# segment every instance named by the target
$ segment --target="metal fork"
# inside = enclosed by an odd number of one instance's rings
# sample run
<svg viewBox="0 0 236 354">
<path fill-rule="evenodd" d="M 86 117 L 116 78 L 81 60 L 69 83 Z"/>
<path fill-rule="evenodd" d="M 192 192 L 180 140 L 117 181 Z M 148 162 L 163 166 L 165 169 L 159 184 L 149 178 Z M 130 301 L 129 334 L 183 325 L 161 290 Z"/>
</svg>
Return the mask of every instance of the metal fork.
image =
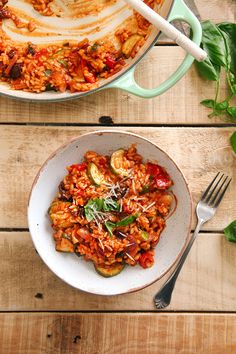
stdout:
<svg viewBox="0 0 236 354">
<path fill-rule="evenodd" d="M 203 194 L 200 201 L 197 205 L 196 212 L 198 220 L 197 226 L 191 239 L 185 250 L 182 255 L 173 273 L 160 290 L 154 297 L 154 302 L 157 309 L 162 309 L 168 306 L 170 304 L 173 288 L 174 290 L 175 283 L 182 267 L 193 244 L 203 224 L 212 218 L 215 214 L 216 210 L 220 203 L 232 179 L 219 172 L 218 172 Z"/>
</svg>

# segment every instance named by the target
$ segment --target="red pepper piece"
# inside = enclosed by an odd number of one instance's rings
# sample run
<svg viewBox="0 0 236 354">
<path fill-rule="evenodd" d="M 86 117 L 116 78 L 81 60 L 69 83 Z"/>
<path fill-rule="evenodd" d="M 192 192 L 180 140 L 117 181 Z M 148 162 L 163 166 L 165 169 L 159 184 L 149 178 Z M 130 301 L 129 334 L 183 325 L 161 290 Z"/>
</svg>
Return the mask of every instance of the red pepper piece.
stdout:
<svg viewBox="0 0 236 354">
<path fill-rule="evenodd" d="M 111 54 L 107 54 L 105 62 L 106 66 L 110 69 L 113 69 L 117 63 L 115 59 Z"/>
<path fill-rule="evenodd" d="M 70 173 L 73 169 L 75 169 L 80 172 L 81 171 L 83 171 L 87 169 L 87 165 L 84 161 L 84 163 L 78 164 L 74 164 L 70 166 L 69 165 L 69 169 Z"/>
<path fill-rule="evenodd" d="M 156 164 L 148 163 L 147 166 L 147 171 L 153 179 L 153 183 L 152 183 L 151 187 L 155 187 L 159 189 L 168 189 L 172 184 L 172 182 L 167 172 L 160 166 Z"/>
<path fill-rule="evenodd" d="M 89 83 L 94 83 L 96 82 L 96 78 L 94 74 L 93 73 L 89 71 L 87 64 L 87 62 L 83 59 L 81 59 L 81 66 L 83 73 L 85 81 Z"/>
<path fill-rule="evenodd" d="M 143 253 L 142 253 L 139 259 L 139 263 L 141 267 L 146 268 L 147 268 L 151 267 L 154 263 L 154 256 L 152 251 L 147 251 Z"/>
</svg>

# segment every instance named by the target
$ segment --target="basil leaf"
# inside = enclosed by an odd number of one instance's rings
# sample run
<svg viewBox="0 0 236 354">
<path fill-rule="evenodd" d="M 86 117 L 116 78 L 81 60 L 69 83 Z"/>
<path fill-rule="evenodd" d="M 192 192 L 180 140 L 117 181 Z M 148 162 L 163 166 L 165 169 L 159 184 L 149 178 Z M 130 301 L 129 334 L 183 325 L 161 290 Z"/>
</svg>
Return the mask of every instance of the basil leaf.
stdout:
<svg viewBox="0 0 236 354">
<path fill-rule="evenodd" d="M 217 102 L 215 107 L 216 109 L 217 110 L 222 111 L 226 109 L 227 109 L 228 105 L 228 101 L 226 100 L 223 101 L 218 103 Z"/>
<path fill-rule="evenodd" d="M 230 106 L 232 107 L 228 107 L 227 110 L 227 111 L 231 117 L 236 118 L 236 106 Z"/>
<path fill-rule="evenodd" d="M 231 87 L 232 91 L 232 92 L 235 96 L 236 94 L 236 84 L 232 85 L 232 89 Z"/>
<path fill-rule="evenodd" d="M 200 102 L 200 103 L 206 107 L 210 108 L 214 108 L 215 101 L 212 99 L 206 99 Z"/>
<path fill-rule="evenodd" d="M 117 202 L 110 198 L 109 199 L 105 199 L 103 205 L 103 210 L 106 211 L 120 211 L 120 206 Z"/>
<path fill-rule="evenodd" d="M 215 81 L 219 80 L 220 68 L 220 66 L 218 66 L 212 63 L 208 57 L 204 60 L 205 61 L 199 62 L 195 61 L 195 65 L 198 71 L 199 75 L 208 80 Z"/>
<path fill-rule="evenodd" d="M 134 214 L 136 215 L 133 215 L 126 217 L 118 222 L 116 224 L 117 227 L 122 226 L 126 226 L 134 222 L 139 216 L 139 214 Z"/>
<path fill-rule="evenodd" d="M 236 73 L 236 47 L 235 43 L 236 33 L 236 24 L 234 23 L 229 23 L 225 22 L 217 25 L 218 28 L 227 35 L 227 40 L 230 51 L 230 53 L 229 53 L 231 57 L 230 68 L 232 72 Z"/>
<path fill-rule="evenodd" d="M 235 153 L 236 155 L 236 131 L 231 135 L 230 140 L 230 142 L 233 150 Z"/>
<path fill-rule="evenodd" d="M 85 210 L 85 216 L 88 222 L 89 222 L 94 219 L 94 213 L 98 212 L 96 211 L 101 211 L 103 207 L 104 200 L 102 199 L 97 198 L 95 199 L 90 199 L 87 204 L 86 204 L 84 208 Z"/>
<path fill-rule="evenodd" d="M 219 28 L 214 24 L 210 21 L 205 21 L 201 23 L 203 33 L 202 37 L 202 41 L 203 49 L 206 51 L 211 62 L 217 65 L 227 67 L 226 55 L 227 55 L 224 38 L 223 37 Z"/>
<path fill-rule="evenodd" d="M 105 225 L 108 231 L 110 236 L 113 236 L 113 230 L 116 225 L 116 224 L 113 223 L 109 221 L 105 221 Z"/>
<path fill-rule="evenodd" d="M 236 220 L 231 223 L 224 229 L 224 233 L 227 239 L 231 242 L 236 242 Z"/>
</svg>

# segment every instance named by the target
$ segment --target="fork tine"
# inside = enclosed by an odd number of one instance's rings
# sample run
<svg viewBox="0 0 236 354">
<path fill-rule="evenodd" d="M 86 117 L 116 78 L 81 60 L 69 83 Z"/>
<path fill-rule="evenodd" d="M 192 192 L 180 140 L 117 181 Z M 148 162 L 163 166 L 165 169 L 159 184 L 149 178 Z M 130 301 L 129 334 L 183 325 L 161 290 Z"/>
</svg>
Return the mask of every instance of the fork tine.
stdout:
<svg viewBox="0 0 236 354">
<path fill-rule="evenodd" d="M 214 196 L 212 192 L 211 194 L 211 198 L 208 198 L 208 201 L 207 201 L 210 206 L 213 206 L 217 198 L 221 192 L 222 189 L 225 183 L 228 178 L 228 176 L 226 176 L 222 182 L 219 187 L 214 194 Z M 218 187 L 220 181 L 219 181 L 217 184 Z M 224 176 L 223 174 L 222 178 Z M 223 178 L 219 179 L 221 180 Z"/>
<path fill-rule="evenodd" d="M 210 192 L 208 196 L 206 198 L 205 202 L 208 203 L 209 203 L 210 199 L 212 198 L 213 194 L 221 181 L 224 176 L 224 175 L 223 173 L 217 182 L 214 187 Z"/>
<path fill-rule="evenodd" d="M 213 184 L 219 175 L 220 173 L 219 171 L 214 178 L 205 191 L 202 196 L 201 200 L 204 200 Z"/>
<path fill-rule="evenodd" d="M 229 180 L 221 193 L 218 197 L 214 205 L 214 208 L 217 208 L 219 205 L 225 193 L 228 188 L 230 183 L 231 183 L 232 179 L 231 177 L 230 180 Z"/>
</svg>

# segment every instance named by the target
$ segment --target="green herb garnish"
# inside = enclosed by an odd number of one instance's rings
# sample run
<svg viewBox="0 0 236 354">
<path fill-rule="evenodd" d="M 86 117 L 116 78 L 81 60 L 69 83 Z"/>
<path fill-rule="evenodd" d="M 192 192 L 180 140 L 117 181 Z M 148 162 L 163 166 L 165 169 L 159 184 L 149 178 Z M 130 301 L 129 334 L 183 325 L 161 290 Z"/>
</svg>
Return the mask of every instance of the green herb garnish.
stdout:
<svg viewBox="0 0 236 354">
<path fill-rule="evenodd" d="M 103 210 L 106 211 L 120 211 L 120 206 L 117 202 L 110 198 L 109 199 L 105 199 L 103 205 Z"/>
<path fill-rule="evenodd" d="M 113 223 L 109 221 L 105 221 L 105 225 L 109 233 L 110 237 L 114 236 L 113 235 L 113 230 L 116 225 L 116 224 Z"/>
<path fill-rule="evenodd" d="M 96 198 L 98 199 L 90 199 L 87 204 L 86 204 L 84 208 L 85 212 L 85 216 L 88 222 L 92 221 L 94 218 L 96 221 L 96 216 L 100 214 L 98 213 L 102 210 L 103 206 L 103 199 L 102 199 Z"/>
<path fill-rule="evenodd" d="M 236 242 L 236 220 L 232 222 L 224 229 L 224 233 L 227 239 L 231 242 Z"/>
<path fill-rule="evenodd" d="M 132 223 L 138 218 L 140 214 L 134 214 L 136 215 L 131 215 L 127 217 L 126 217 L 123 219 L 116 223 L 116 227 L 122 226 L 126 226 Z"/>
<path fill-rule="evenodd" d="M 142 189 L 140 193 L 140 195 L 142 195 L 149 192 L 150 190 L 150 185 L 145 185 Z"/>
<path fill-rule="evenodd" d="M 213 110 L 208 116 L 210 117 L 220 116 L 233 119 L 236 118 L 236 106 L 231 105 L 231 101 L 236 95 L 236 40 L 235 42 L 236 34 L 236 24 L 232 23 L 221 23 L 216 25 L 209 21 L 205 21 L 201 24 L 203 32 L 201 47 L 207 52 L 208 56 L 206 60 L 202 62 L 196 62 L 196 66 L 200 75 L 205 79 L 216 82 L 215 97 L 212 99 L 206 99 L 200 102 L 201 104 Z M 222 100 L 219 100 L 220 83 L 220 75 L 223 69 L 225 71 L 228 87 L 230 92 L 229 95 Z"/>
</svg>

